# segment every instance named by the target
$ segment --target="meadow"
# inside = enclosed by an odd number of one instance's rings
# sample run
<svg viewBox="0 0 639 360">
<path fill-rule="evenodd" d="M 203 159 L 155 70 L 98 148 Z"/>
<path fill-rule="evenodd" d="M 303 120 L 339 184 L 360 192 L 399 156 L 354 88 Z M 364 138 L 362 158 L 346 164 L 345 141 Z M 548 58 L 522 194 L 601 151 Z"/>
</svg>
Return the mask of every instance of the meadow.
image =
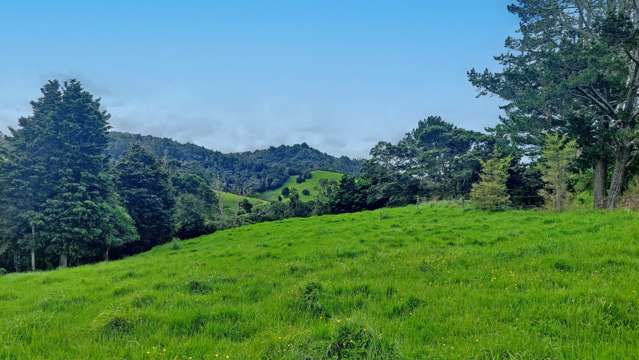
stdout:
<svg viewBox="0 0 639 360">
<path fill-rule="evenodd" d="M 368 212 L 287 220 L 229 229 L 191 240 L 171 243 L 124 260 L 40 273 L 11 274 L 0 278 L 0 359 L 576 359 L 635 358 L 639 351 L 639 214 L 628 212 L 573 211 L 559 214 L 539 211 L 486 212 L 442 203 Z"/>
<path fill-rule="evenodd" d="M 276 189 L 265 192 L 258 195 L 259 198 L 270 201 L 277 201 L 283 188 L 287 187 L 290 189 L 296 189 L 300 195 L 300 199 L 305 202 L 313 200 L 317 196 L 317 192 L 319 188 L 320 180 L 325 179 L 331 181 L 339 181 L 343 175 L 343 174 L 337 172 L 317 170 L 311 172 L 311 178 L 306 180 L 302 183 L 296 183 L 297 176 L 291 176 L 286 183 Z M 303 194 L 303 190 L 308 190 L 309 194 L 307 195 Z"/>
<path fill-rule="evenodd" d="M 218 198 L 222 203 L 225 215 L 230 216 L 237 214 L 237 209 L 238 203 L 243 199 L 247 199 L 255 207 L 260 207 L 268 205 L 268 201 L 261 199 L 253 197 L 244 196 L 228 192 L 216 191 Z"/>
</svg>

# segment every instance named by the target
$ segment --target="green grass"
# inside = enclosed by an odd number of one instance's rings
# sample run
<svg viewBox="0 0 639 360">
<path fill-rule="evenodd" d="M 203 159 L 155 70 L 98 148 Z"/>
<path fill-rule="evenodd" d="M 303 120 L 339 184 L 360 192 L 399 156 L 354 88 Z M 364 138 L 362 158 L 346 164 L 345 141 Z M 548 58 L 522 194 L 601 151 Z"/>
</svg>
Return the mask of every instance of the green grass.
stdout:
<svg viewBox="0 0 639 360">
<path fill-rule="evenodd" d="M 306 202 L 314 199 L 317 193 L 317 191 L 321 179 L 339 181 L 343 174 L 329 171 L 311 171 L 312 177 L 304 182 L 298 184 L 296 181 L 297 176 L 291 176 L 286 183 L 278 188 L 258 195 L 259 198 L 270 201 L 277 201 L 283 188 L 287 187 L 290 189 L 297 189 L 301 200 Z M 311 193 L 308 195 L 304 195 L 302 190 L 307 190 Z"/>
<path fill-rule="evenodd" d="M 288 220 L 230 229 L 193 240 L 167 245 L 125 260 L 44 273 L 8 275 L 0 278 L 0 359 L 243 359 L 634 359 L 639 352 L 639 217 L 638 213 L 581 211 L 558 214 L 534 211 L 486 212 L 450 207 L 425 205 L 352 214 Z"/>
<path fill-rule="evenodd" d="M 248 199 L 255 207 L 265 206 L 269 202 L 262 199 L 252 197 L 248 197 L 232 193 L 220 191 L 216 191 L 218 198 L 222 201 L 225 213 L 228 215 L 234 215 L 237 210 L 237 206 L 238 202 L 244 198 Z"/>
</svg>

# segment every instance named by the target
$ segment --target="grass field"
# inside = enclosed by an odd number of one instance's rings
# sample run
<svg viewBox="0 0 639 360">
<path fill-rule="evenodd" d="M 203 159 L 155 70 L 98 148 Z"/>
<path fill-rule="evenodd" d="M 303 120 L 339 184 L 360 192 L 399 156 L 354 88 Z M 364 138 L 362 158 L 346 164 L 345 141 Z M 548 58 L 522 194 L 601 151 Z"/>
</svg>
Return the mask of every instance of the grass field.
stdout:
<svg viewBox="0 0 639 360">
<path fill-rule="evenodd" d="M 282 188 L 287 187 L 290 189 L 298 189 L 301 201 L 310 201 L 314 199 L 321 179 L 333 180 L 338 181 L 342 178 L 342 173 L 327 171 L 313 171 L 311 179 L 309 179 L 302 183 L 297 183 L 296 180 L 297 176 L 291 176 L 285 184 L 278 188 L 258 195 L 259 198 L 270 201 L 276 201 L 281 194 Z M 306 196 L 302 193 L 304 189 L 309 190 L 310 194 Z"/>
<path fill-rule="evenodd" d="M 235 228 L 185 242 L 169 244 L 125 260 L 44 273 L 8 275 L 0 278 L 0 359 L 517 359 L 633 359 L 639 354 L 639 215 L 633 213 L 583 211 L 558 214 L 534 211 L 485 212 L 435 204 L 352 214 L 287 220 Z"/>
<path fill-rule="evenodd" d="M 247 197 L 232 193 L 220 191 L 216 191 L 218 198 L 222 201 L 225 213 L 228 215 L 234 215 L 237 210 L 237 205 L 239 201 L 244 198 L 248 199 L 254 206 L 258 207 L 267 205 L 268 201 L 252 197 Z"/>
</svg>

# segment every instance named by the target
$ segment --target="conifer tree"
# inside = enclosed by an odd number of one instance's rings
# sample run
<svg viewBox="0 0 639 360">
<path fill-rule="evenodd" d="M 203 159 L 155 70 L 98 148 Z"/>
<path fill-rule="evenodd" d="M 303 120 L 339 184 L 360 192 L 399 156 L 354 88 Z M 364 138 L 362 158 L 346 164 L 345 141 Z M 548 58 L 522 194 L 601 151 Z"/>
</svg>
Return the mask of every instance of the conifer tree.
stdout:
<svg viewBox="0 0 639 360">
<path fill-rule="evenodd" d="M 128 151 L 116 166 L 116 187 L 125 207 L 135 222 L 140 239 L 136 246 L 131 246 L 131 251 L 141 251 L 171 239 L 173 234 L 173 215 L 175 200 L 168 173 L 161 162 L 151 153 L 140 146 L 136 145 Z"/>
<path fill-rule="evenodd" d="M 95 246 L 104 236 L 107 203 L 111 190 L 108 178 L 105 171 L 108 164 L 107 148 L 108 144 L 109 114 L 102 110 L 99 102 L 74 79 L 64 83 L 61 100 L 53 112 L 44 137 L 47 150 L 47 174 L 45 181 L 52 191 L 45 202 L 43 211 L 45 236 L 48 250 L 59 255 L 59 263 L 63 268 L 71 261 L 75 262 L 85 256 L 92 256 L 95 252 Z"/>
<path fill-rule="evenodd" d="M 32 116 L 19 118 L 18 127 L 10 129 L 10 136 L 6 138 L 5 159 L 2 170 L 5 181 L 2 197 L 6 200 L 3 216 L 6 222 L 7 241 L 11 241 L 14 267 L 17 271 L 20 267 L 25 252 L 29 254 L 30 269 L 34 271 L 37 266 L 37 254 L 41 254 L 44 241 L 37 241 L 43 222 L 44 207 L 46 199 L 53 195 L 55 188 L 51 185 L 52 174 L 48 173 L 49 169 L 48 157 L 51 147 L 47 137 L 53 122 L 53 118 L 62 100 L 62 88 L 56 80 L 47 82 L 41 90 L 42 95 L 38 100 L 31 102 L 32 110 Z"/>
<path fill-rule="evenodd" d="M 563 210 L 568 202 L 569 191 L 568 190 L 569 171 L 572 163 L 578 155 L 578 149 L 575 140 L 567 141 L 565 136 L 558 134 L 548 134 L 545 139 L 545 143 L 542 152 L 542 157 L 539 166 L 540 171 L 542 174 L 542 179 L 545 183 L 545 187 L 540 193 L 544 198 L 547 206 L 557 211 Z"/>
<path fill-rule="evenodd" d="M 510 157 L 502 158 L 494 157 L 490 159 L 482 162 L 482 169 L 480 175 L 480 182 L 473 184 L 470 196 L 475 205 L 482 209 L 497 210 L 509 205 L 510 199 L 507 190 L 506 183 L 508 179 L 508 170 L 511 159 Z"/>
</svg>

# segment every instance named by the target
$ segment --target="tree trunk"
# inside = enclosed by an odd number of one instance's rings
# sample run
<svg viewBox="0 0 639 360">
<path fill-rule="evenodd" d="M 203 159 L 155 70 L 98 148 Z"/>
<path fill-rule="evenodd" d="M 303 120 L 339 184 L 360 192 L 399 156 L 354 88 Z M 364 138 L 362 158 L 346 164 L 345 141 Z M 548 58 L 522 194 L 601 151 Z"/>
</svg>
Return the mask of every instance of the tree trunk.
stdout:
<svg viewBox="0 0 639 360">
<path fill-rule="evenodd" d="M 605 192 L 607 173 L 607 169 L 608 165 L 605 157 L 597 159 L 595 163 L 594 170 L 593 186 L 594 200 L 594 208 L 601 209 L 605 208 Z"/>
<path fill-rule="evenodd" d="M 109 260 L 109 250 L 111 249 L 107 248 L 105 252 L 105 261 L 108 262 Z"/>
<path fill-rule="evenodd" d="M 35 272 L 36 270 L 35 257 L 35 248 L 36 244 L 35 235 L 35 224 L 32 223 L 31 225 L 32 235 L 32 244 L 30 253 L 31 257 L 31 268 L 32 272 Z"/>
<path fill-rule="evenodd" d="M 13 259 L 15 272 L 19 272 L 20 270 L 19 258 L 17 250 L 13 252 Z"/>
<path fill-rule="evenodd" d="M 66 253 L 64 253 L 60 255 L 60 267 L 62 268 L 66 268 L 68 265 L 68 258 Z"/>
<path fill-rule="evenodd" d="M 625 179 L 626 172 L 629 158 L 630 158 L 630 150 L 625 146 L 618 150 L 615 159 L 615 163 L 611 182 L 610 187 L 608 192 L 607 205 L 608 209 L 614 209 L 616 206 L 622 191 L 623 186 Z"/>
</svg>

